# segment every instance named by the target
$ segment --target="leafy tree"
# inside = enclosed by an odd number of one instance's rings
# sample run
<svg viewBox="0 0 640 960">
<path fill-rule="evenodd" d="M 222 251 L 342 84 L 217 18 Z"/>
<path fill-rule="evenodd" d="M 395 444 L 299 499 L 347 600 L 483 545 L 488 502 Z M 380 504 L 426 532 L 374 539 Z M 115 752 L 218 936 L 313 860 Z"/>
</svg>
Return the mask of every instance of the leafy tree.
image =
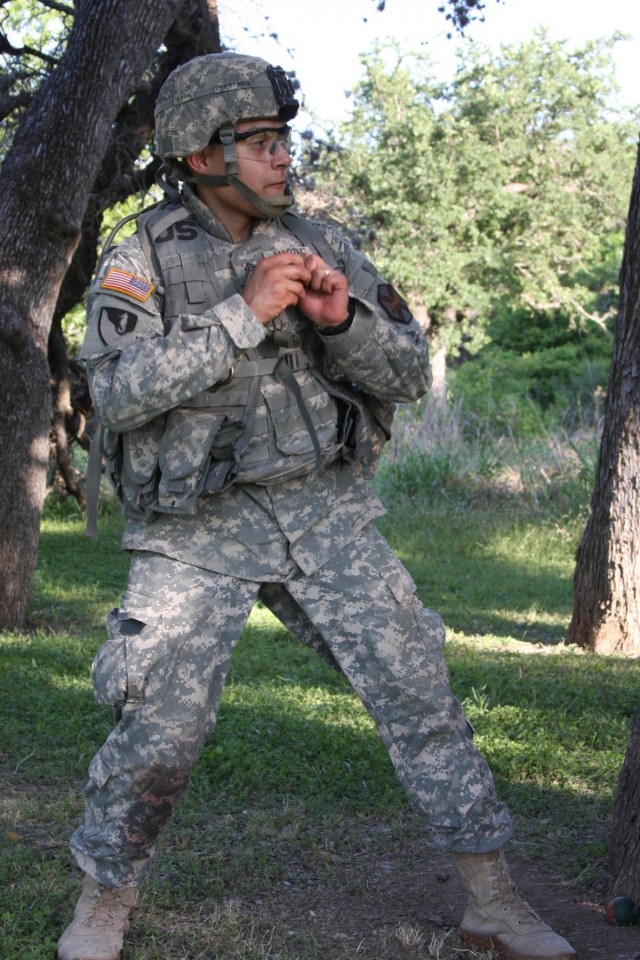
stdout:
<svg viewBox="0 0 640 960">
<path fill-rule="evenodd" d="M 319 180 L 335 195 L 349 198 L 335 213 L 346 225 L 359 215 L 366 245 L 374 249 L 376 261 L 407 295 L 415 312 L 428 322 L 436 339 L 453 354 L 462 347 L 474 353 L 491 338 L 490 320 L 515 312 L 554 314 L 565 326 L 594 321 L 603 326 L 614 308 L 629 181 L 633 169 L 635 128 L 631 117 L 616 114 L 611 104 L 615 90 L 611 52 L 617 36 L 569 52 L 564 42 L 553 42 L 542 29 L 526 44 L 504 47 L 495 55 L 475 44 L 460 52 L 455 78 L 449 85 L 436 82 L 425 58 L 403 58 L 397 50 L 382 47 L 363 60 L 365 75 L 355 91 L 353 116 L 324 149 L 324 171 Z"/>
<path fill-rule="evenodd" d="M 154 96 L 166 73 L 182 59 L 191 58 L 213 34 L 202 26 L 216 6 L 189 0 L 101 0 L 100 4 L 80 0 L 71 8 L 50 0 L 45 6 L 73 19 L 63 50 L 50 44 L 45 34 L 41 56 L 29 49 L 25 66 L 6 35 L 2 35 L 2 46 L 12 69 L 5 74 L 4 94 L 24 110 L 2 149 L 6 149 L 1 175 L 0 208 L 3 225 L 0 245 L 0 458 L 4 466 L 0 502 L 0 625 L 9 627 L 24 624 L 35 564 L 48 457 L 51 402 L 49 357 L 56 348 L 63 368 L 67 351 L 51 341 L 58 331 L 59 319 L 83 294 L 93 268 L 102 212 L 113 199 L 126 196 L 136 178 L 143 175 L 136 160 L 151 136 Z M 168 45 L 157 53 L 163 38 Z"/>
<path fill-rule="evenodd" d="M 611 84 L 607 51 L 615 39 L 566 55 L 564 47 L 539 34 L 530 45 L 504 49 L 496 63 L 475 51 L 460 65 L 452 88 L 441 87 L 398 60 L 389 70 L 379 53 L 365 61 L 366 77 L 357 92 L 354 120 L 329 151 L 329 182 L 335 193 L 348 189 L 351 206 L 336 212 L 353 225 L 355 208 L 362 212 L 362 232 L 391 277 L 401 284 L 441 337 L 452 346 L 465 340 L 477 347 L 491 332 L 487 318 L 550 311 L 578 326 L 586 319 L 603 324 L 616 308 L 615 271 L 631 158 L 629 146 L 639 118 L 622 124 L 607 105 Z M 640 406 L 638 380 L 640 354 L 640 151 L 637 157 L 627 221 L 615 336 L 602 441 L 590 515 L 577 556 L 573 617 L 567 639 L 591 650 L 640 656 L 640 514 L 637 492 L 640 469 Z M 640 710 L 635 718 L 616 793 L 609 853 L 615 891 L 640 899 L 640 864 L 637 841 L 640 789 Z"/>
</svg>

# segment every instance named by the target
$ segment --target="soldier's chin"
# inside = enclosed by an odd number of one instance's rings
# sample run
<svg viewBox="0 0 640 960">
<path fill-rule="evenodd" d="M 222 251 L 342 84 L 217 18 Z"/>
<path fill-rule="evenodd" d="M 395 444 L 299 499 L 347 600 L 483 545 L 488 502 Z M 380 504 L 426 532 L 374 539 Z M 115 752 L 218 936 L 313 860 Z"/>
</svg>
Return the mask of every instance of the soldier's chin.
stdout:
<svg viewBox="0 0 640 960">
<path fill-rule="evenodd" d="M 292 204 L 293 200 L 292 195 L 286 195 L 280 194 L 273 197 L 268 196 L 264 198 L 272 205 L 281 207 L 284 209 L 288 208 Z"/>
</svg>

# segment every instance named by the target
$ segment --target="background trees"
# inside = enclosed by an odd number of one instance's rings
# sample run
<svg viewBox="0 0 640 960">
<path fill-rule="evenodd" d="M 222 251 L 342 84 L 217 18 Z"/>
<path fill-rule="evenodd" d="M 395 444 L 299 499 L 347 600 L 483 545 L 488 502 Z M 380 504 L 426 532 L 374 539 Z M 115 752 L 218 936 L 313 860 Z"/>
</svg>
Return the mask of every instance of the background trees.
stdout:
<svg viewBox="0 0 640 960">
<path fill-rule="evenodd" d="M 409 60 L 394 49 L 380 49 L 364 59 L 364 77 L 355 92 L 353 117 L 325 147 L 323 173 L 317 178 L 333 196 L 344 198 L 334 211 L 346 226 L 353 225 L 354 210 L 361 216 L 363 242 L 429 326 L 431 337 L 446 349 L 451 361 L 479 352 L 489 344 L 519 343 L 521 353 L 534 354 L 555 340 L 593 338 L 592 348 L 605 357 L 611 348 L 610 328 L 617 300 L 617 279 L 634 154 L 635 121 L 612 110 L 613 83 L 611 53 L 616 37 L 572 51 L 540 30 L 527 44 L 502 48 L 495 57 L 477 45 L 466 47 L 451 84 L 436 83 L 426 60 Z M 466 375 L 477 378 L 495 369 L 496 357 L 485 351 L 483 362 L 468 365 Z M 532 381 L 549 364 L 549 356 L 527 375 Z M 312 147 L 310 167 L 317 163 L 317 149 Z M 544 399 L 540 381 L 536 378 L 538 397 Z"/>
<path fill-rule="evenodd" d="M 79 371 L 68 358 L 60 323 L 72 305 L 81 299 L 96 262 L 96 247 L 104 210 L 153 182 L 154 162 L 144 156 L 152 129 L 154 96 L 172 67 L 200 53 L 220 49 L 216 0 L 101 0 L 100 4 L 79 0 L 72 5 L 60 0 L 6 0 L 1 4 L 0 51 L 6 70 L 0 87 L 0 114 L 5 122 L 0 139 L 3 232 L 0 242 L 0 454 L 4 467 L 0 519 L 0 626 L 21 626 L 25 621 L 37 551 L 38 531 L 49 461 L 49 438 L 66 489 L 83 500 L 68 455 L 69 437 L 86 445 L 83 428 L 88 402 Z M 482 12 L 485 0 L 447 0 L 441 10 L 454 29 Z M 73 385 L 68 373 L 77 375 Z"/>
<path fill-rule="evenodd" d="M 570 52 L 541 33 L 519 48 L 504 48 L 494 61 L 478 49 L 467 51 L 451 85 L 436 85 L 422 62 L 412 66 L 380 49 L 364 61 L 365 75 L 356 93 L 353 119 L 341 130 L 336 142 L 325 146 L 323 181 L 334 195 L 348 197 L 335 211 L 344 224 L 353 224 L 354 210 L 361 213 L 360 232 L 383 269 L 403 290 L 450 357 L 475 357 L 457 370 L 452 388 L 484 414 L 512 429 L 514 412 L 524 406 L 507 402 L 513 394 L 527 394 L 539 410 L 566 405 L 567 395 L 580 400 L 580 378 L 593 388 L 606 386 L 606 412 L 591 511 L 576 560 L 574 606 L 568 641 L 598 652 L 640 656 L 640 519 L 637 478 L 640 472 L 640 339 L 640 159 L 637 164 L 628 208 L 628 183 L 634 166 L 638 116 L 623 118 L 611 111 L 610 41 Z M 617 788 L 609 852 L 615 892 L 640 898 L 640 878 L 636 842 L 640 780 L 638 721 L 637 715 Z M 625 219 L 626 237 L 618 307 L 617 276 Z M 606 370 L 616 315 L 612 370 L 607 384 Z"/>
</svg>

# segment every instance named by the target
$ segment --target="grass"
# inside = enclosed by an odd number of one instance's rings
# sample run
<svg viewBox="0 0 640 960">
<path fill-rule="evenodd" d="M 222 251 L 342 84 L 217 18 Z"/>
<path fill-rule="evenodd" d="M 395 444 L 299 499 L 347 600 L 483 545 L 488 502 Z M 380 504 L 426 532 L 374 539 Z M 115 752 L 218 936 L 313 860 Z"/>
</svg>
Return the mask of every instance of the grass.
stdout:
<svg viewBox="0 0 640 960">
<path fill-rule="evenodd" d="M 203 749 L 186 796 L 164 840 L 122 960 L 230 959 L 313 960 L 424 958 L 451 960 L 463 948 L 453 931 L 461 902 L 451 882 L 449 904 L 436 916 L 430 912 L 428 878 L 436 876 L 443 890 L 450 878 L 448 861 L 428 851 L 417 815 L 409 808 L 373 725 L 341 675 L 297 643 L 266 610 L 257 607 L 237 647 L 215 732 Z M 584 519 L 579 460 L 573 474 L 533 471 L 525 485 L 505 482 L 491 455 L 460 455 L 446 466 L 447 448 L 440 449 L 437 468 L 419 455 L 399 466 L 398 447 L 383 465 L 378 482 L 390 509 L 379 525 L 414 577 L 423 601 L 443 614 L 448 625 L 447 654 L 453 690 L 463 702 L 502 795 L 517 816 L 517 834 L 512 856 L 549 867 L 546 851 L 553 849 L 553 870 L 561 883 L 602 898 L 607 889 L 606 840 L 612 796 L 636 705 L 640 664 L 620 658 L 593 656 L 563 644 L 570 613 L 573 557 Z M 0 635 L 4 665 L 0 676 L 2 810 L 0 915 L 2 960 L 50 960 L 77 892 L 78 877 L 68 854 L 68 837 L 83 812 L 81 793 L 89 760 L 111 728 L 110 710 L 93 705 L 88 666 L 103 637 L 103 619 L 125 585 L 128 562 L 118 548 L 122 522 L 109 508 L 103 513 L 98 543 L 84 538 L 81 518 L 68 508 L 50 506 L 44 521 L 31 626 L 27 632 Z"/>
</svg>

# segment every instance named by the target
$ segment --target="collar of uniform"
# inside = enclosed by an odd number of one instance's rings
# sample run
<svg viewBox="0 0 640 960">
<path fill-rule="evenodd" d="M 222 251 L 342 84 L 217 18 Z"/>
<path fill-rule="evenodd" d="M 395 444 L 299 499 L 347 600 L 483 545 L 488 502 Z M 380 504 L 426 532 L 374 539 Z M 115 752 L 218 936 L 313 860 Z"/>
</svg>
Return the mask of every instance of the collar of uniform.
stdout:
<svg viewBox="0 0 640 960">
<path fill-rule="evenodd" d="M 226 242 L 233 243 L 232 238 L 226 228 L 201 200 L 198 198 L 193 189 L 189 184 L 183 182 L 183 191 L 184 201 L 197 223 L 211 235 Z"/>
</svg>

